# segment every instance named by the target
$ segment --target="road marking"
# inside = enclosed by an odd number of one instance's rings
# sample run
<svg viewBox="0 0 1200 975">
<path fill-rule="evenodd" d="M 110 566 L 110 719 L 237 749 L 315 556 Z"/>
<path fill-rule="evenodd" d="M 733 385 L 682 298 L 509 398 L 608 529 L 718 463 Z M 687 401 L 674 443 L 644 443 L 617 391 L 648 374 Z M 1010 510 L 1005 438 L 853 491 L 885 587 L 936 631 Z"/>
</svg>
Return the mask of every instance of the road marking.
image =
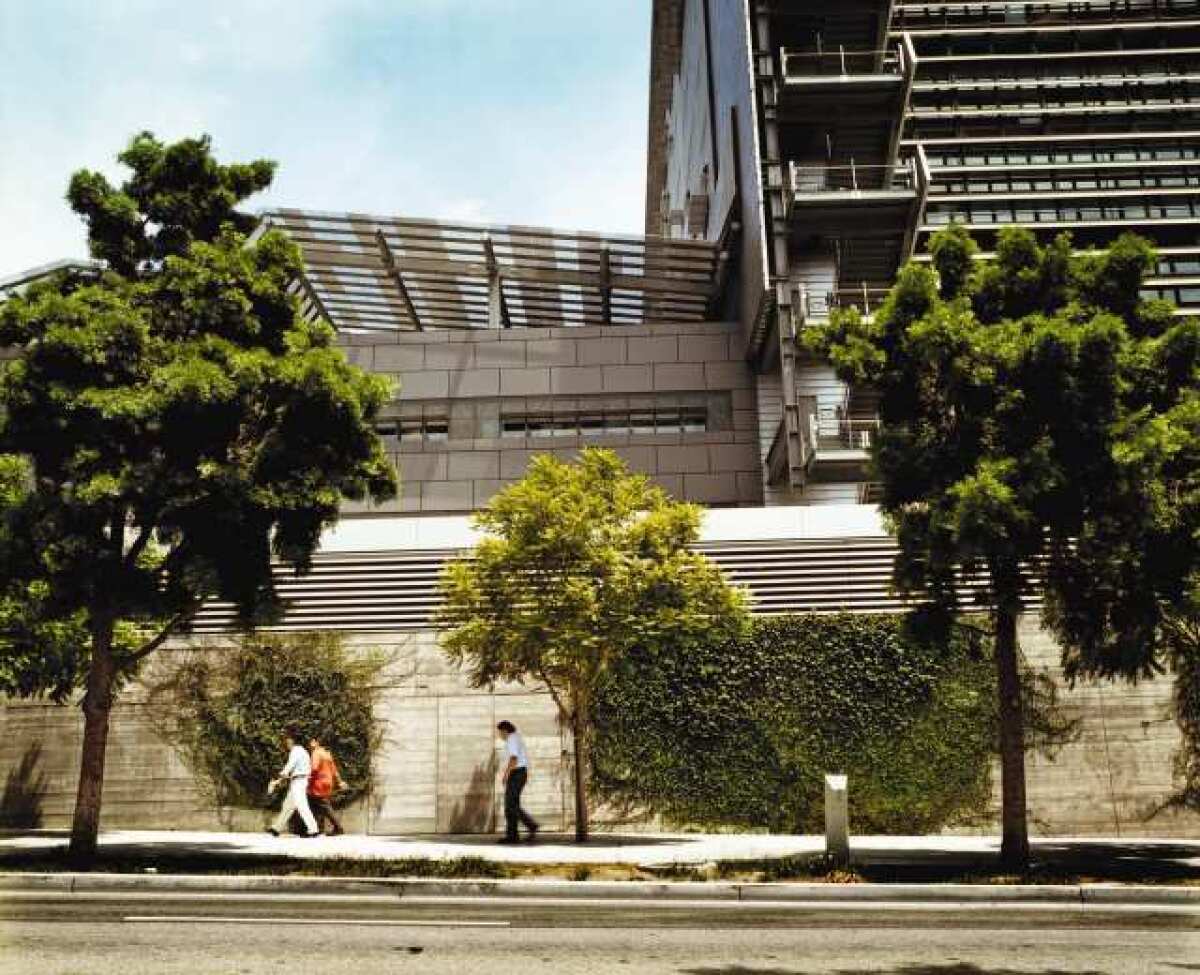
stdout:
<svg viewBox="0 0 1200 975">
<path fill-rule="evenodd" d="M 511 927 L 511 921 L 432 920 L 412 919 L 408 920 L 364 919 L 307 918 L 235 917 L 200 915 L 129 915 L 122 918 L 125 923 L 196 923 L 221 924 L 329 925 L 372 926 L 502 928 Z"/>
</svg>

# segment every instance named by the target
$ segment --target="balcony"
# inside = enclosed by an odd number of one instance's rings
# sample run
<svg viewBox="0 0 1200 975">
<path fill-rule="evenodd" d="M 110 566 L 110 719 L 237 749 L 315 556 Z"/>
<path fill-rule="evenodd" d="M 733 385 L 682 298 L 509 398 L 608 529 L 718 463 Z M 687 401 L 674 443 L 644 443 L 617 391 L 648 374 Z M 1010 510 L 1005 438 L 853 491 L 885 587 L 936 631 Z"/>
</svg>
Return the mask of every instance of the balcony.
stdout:
<svg viewBox="0 0 1200 975">
<path fill-rule="evenodd" d="M 915 229 L 921 206 L 927 192 L 928 178 L 916 156 L 894 166 L 876 165 L 858 165 L 852 158 L 844 164 L 814 165 L 792 161 L 788 164 L 785 191 L 787 213 L 795 234 L 840 237 L 905 237 Z"/>
<path fill-rule="evenodd" d="M 856 308 L 864 317 L 871 317 L 889 294 L 890 289 L 885 287 L 870 287 L 865 283 L 859 288 L 828 290 L 811 289 L 802 283 L 794 283 L 791 289 L 790 313 L 793 336 L 799 333 L 803 328 L 827 323 L 834 311 Z"/>
<path fill-rule="evenodd" d="M 794 489 L 801 488 L 809 481 L 858 481 L 866 476 L 870 448 L 879 424 L 872 395 L 848 391 L 843 403 L 832 410 L 821 407 L 816 396 L 799 396 L 795 407 L 786 407 L 766 459 L 767 481 L 769 485 L 786 484 Z"/>
<path fill-rule="evenodd" d="M 829 123 L 833 119 L 852 120 L 856 122 L 886 122 L 889 126 L 898 125 L 904 114 L 915 76 L 916 54 L 910 38 L 904 34 L 896 44 L 877 50 L 849 50 L 843 47 L 829 50 L 803 51 L 780 49 L 778 62 L 780 75 L 779 93 L 781 120 Z"/>
</svg>

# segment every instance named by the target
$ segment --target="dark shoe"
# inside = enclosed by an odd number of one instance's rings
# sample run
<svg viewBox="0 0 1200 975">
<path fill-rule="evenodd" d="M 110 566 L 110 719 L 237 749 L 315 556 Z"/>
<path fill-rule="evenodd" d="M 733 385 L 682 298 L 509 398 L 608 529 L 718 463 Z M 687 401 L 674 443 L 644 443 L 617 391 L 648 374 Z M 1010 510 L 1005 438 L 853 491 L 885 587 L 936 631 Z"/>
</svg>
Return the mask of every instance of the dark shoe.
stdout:
<svg viewBox="0 0 1200 975">
<path fill-rule="evenodd" d="M 305 838 L 309 838 L 309 839 L 322 837 L 323 835 L 320 831 L 305 834 Z"/>
<path fill-rule="evenodd" d="M 267 827 L 266 832 L 272 836 L 278 838 L 279 836 L 279 832 L 276 828 L 272 827 Z"/>
<path fill-rule="evenodd" d="M 530 844 L 535 843 L 537 834 L 540 829 L 540 825 L 534 825 L 529 828 L 529 833 L 526 842 Z"/>
<path fill-rule="evenodd" d="M 340 827 L 335 827 L 329 835 L 334 836 L 339 836 L 344 834 L 345 830 Z"/>
<path fill-rule="evenodd" d="M 497 841 L 498 845 L 514 845 L 518 843 L 518 838 L 514 837 L 506 837 Z"/>
</svg>

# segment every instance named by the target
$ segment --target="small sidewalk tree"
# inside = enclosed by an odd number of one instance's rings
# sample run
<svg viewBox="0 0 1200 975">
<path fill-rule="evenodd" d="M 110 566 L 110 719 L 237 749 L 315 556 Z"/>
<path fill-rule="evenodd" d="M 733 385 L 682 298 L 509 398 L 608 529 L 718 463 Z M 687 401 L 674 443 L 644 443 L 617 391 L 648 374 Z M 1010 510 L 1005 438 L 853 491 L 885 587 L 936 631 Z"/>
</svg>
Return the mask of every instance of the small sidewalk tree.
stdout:
<svg viewBox="0 0 1200 975">
<path fill-rule="evenodd" d="M 204 600 L 217 597 L 235 602 L 245 623 L 269 617 L 278 607 L 271 569 L 273 557 L 305 572 L 324 528 L 336 520 L 342 497 L 384 499 L 395 493 L 395 475 L 373 428 L 373 418 L 390 397 L 390 385 L 348 364 L 327 321 L 306 322 L 290 289 L 302 266 L 298 249 L 277 231 L 246 240 L 256 220 L 235 207 L 270 184 L 275 165 L 267 161 L 222 166 L 213 158 L 207 137 L 166 145 L 143 132 L 117 158 L 133 172 L 119 189 L 95 172 L 77 172 L 67 198 L 87 224 L 90 251 L 106 265 L 103 273 L 57 275 L 0 304 L 0 343 L 16 351 L 0 377 L 0 497 L 1 673 L 7 691 L 65 696 L 82 683 L 84 727 L 79 785 L 71 837 L 72 855 L 87 858 L 96 850 L 110 710 L 122 679 L 190 620 Z"/>
<path fill-rule="evenodd" d="M 588 447 L 573 464 L 548 455 L 534 456 L 523 479 L 501 491 L 474 519 L 485 534 L 471 557 L 448 564 L 440 586 L 445 599 L 438 621 L 446 654 L 465 669 L 474 687 L 492 686 L 501 681 L 536 681 L 550 693 L 563 724 L 571 730 L 574 752 L 576 841 L 584 842 L 588 835 L 587 775 L 592 708 L 598 686 L 613 665 L 634 647 L 665 654 L 692 641 L 719 639 L 741 633 L 747 620 L 742 593 L 728 584 L 717 566 L 688 547 L 698 539 L 701 508 L 673 500 L 644 475 L 631 474 L 613 451 Z"/>
<path fill-rule="evenodd" d="M 882 505 L 901 546 L 895 576 L 900 589 L 925 596 L 951 615 L 958 610 L 966 575 L 991 616 L 998 679 L 1003 823 L 1002 860 L 1013 869 L 1025 869 L 1029 854 L 1025 784 L 1025 738 L 1018 664 L 1017 621 L 1039 585 L 1051 610 L 1044 619 L 1067 644 L 1067 664 L 1075 660 L 1062 606 L 1086 607 L 1112 573 L 1093 578 L 1080 571 L 1079 539 L 1096 538 L 1086 551 L 1091 564 L 1113 565 L 1123 557 L 1117 532 L 1105 541 L 1086 528 L 1108 517 L 1132 491 L 1130 470 L 1121 463 L 1123 429 L 1131 414 L 1127 391 L 1171 322 L 1170 307 L 1140 298 L 1141 283 L 1154 266 L 1154 252 L 1148 243 L 1130 235 L 1086 257 L 1073 256 L 1068 235 L 1042 247 L 1028 230 L 1004 229 L 998 235 L 995 261 L 976 261 L 976 246 L 964 229 L 954 225 L 933 237 L 933 267 L 908 264 L 874 319 L 844 313 L 813 335 L 813 347 L 829 355 L 843 380 L 876 385 L 881 395 L 879 436 L 873 447 L 874 470 L 882 488 Z M 1104 667 L 1079 667 L 1133 678 L 1154 668 L 1152 648 L 1138 638 L 1133 619 L 1109 616 L 1110 637 L 1124 652 L 1106 654 Z M 1027 571 L 1040 568 L 1037 585 Z"/>
</svg>

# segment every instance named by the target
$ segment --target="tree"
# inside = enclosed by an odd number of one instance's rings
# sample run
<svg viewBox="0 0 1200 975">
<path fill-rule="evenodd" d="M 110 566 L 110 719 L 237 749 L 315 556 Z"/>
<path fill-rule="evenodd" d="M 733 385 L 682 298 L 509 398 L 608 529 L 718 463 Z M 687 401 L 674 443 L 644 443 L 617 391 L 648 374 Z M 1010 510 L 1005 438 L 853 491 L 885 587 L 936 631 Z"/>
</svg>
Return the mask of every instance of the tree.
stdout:
<svg viewBox="0 0 1200 975">
<path fill-rule="evenodd" d="M 371 423 L 390 396 L 389 384 L 348 364 L 327 321 L 305 321 L 290 287 L 303 268 L 297 247 L 275 231 L 248 240 L 255 219 L 235 207 L 272 180 L 273 163 L 223 165 L 214 160 L 207 137 L 166 145 L 143 132 L 117 157 L 132 173 L 119 189 L 96 172 L 80 171 L 71 178 L 67 199 L 86 222 L 90 251 L 106 265 L 100 274 L 65 274 L 37 283 L 0 305 L 0 342 L 16 351 L 0 377 L 0 449 L 16 486 L 4 493 L 1 564 L 9 627 L 2 647 L 12 690 L 63 696 L 82 683 L 84 723 L 81 769 L 71 840 L 72 855 L 90 857 L 96 848 L 109 717 L 115 691 L 146 657 L 184 627 L 206 598 L 234 601 L 246 626 L 270 618 L 280 609 L 271 574 L 272 557 L 306 572 L 323 529 L 337 519 L 340 499 L 393 496 L 396 479 Z M 63 637 L 44 655 L 35 637 L 48 628 Z"/>
<path fill-rule="evenodd" d="M 1169 305 L 1140 299 L 1140 284 L 1154 266 L 1154 252 L 1145 241 L 1127 234 L 1104 251 L 1076 258 L 1067 234 L 1043 247 L 1025 230 L 1001 230 L 994 261 L 975 261 L 976 246 L 964 229 L 955 225 L 937 234 L 931 243 L 932 267 L 913 263 L 903 268 L 886 302 L 871 321 L 854 312 L 842 313 L 812 336 L 813 347 L 829 355 L 843 380 L 877 385 L 880 393 L 880 432 L 871 454 L 882 492 L 881 505 L 899 540 L 896 582 L 902 591 L 921 594 L 950 619 L 969 590 L 989 614 L 998 678 L 1003 805 L 1002 860 L 1018 869 L 1029 861 L 1024 765 L 1025 739 L 1018 666 L 1017 620 L 1037 591 L 1047 598 L 1047 623 L 1057 630 L 1061 614 L 1055 610 L 1071 576 L 1084 599 L 1097 588 L 1074 572 L 1081 533 L 1123 494 L 1130 472 L 1121 463 L 1121 431 L 1130 414 L 1125 392 L 1146 349 L 1171 319 Z M 1146 647 L 1121 619 L 1112 619 L 1125 654 L 1105 657 L 1109 673 L 1133 677 L 1154 668 Z M 1091 556 L 1109 565 L 1121 553 L 1098 539 Z M 1040 582 L 1028 570 L 1040 566 Z"/>
<path fill-rule="evenodd" d="M 672 500 L 644 476 L 629 473 L 615 452 L 591 448 L 582 450 L 577 463 L 567 463 L 549 455 L 534 456 L 523 479 L 500 492 L 474 519 L 485 534 L 470 558 L 449 563 L 440 584 L 445 601 L 437 623 L 445 629 L 441 642 L 449 657 L 465 668 L 474 687 L 492 686 L 499 681 L 537 681 L 548 691 L 573 739 L 575 786 L 575 831 L 577 842 L 588 836 L 587 777 L 592 708 L 598 686 L 612 666 L 635 648 L 655 648 L 660 654 L 689 643 L 742 632 L 747 620 L 742 593 L 728 585 L 718 567 L 687 547 L 698 538 L 701 508 Z"/>
</svg>

